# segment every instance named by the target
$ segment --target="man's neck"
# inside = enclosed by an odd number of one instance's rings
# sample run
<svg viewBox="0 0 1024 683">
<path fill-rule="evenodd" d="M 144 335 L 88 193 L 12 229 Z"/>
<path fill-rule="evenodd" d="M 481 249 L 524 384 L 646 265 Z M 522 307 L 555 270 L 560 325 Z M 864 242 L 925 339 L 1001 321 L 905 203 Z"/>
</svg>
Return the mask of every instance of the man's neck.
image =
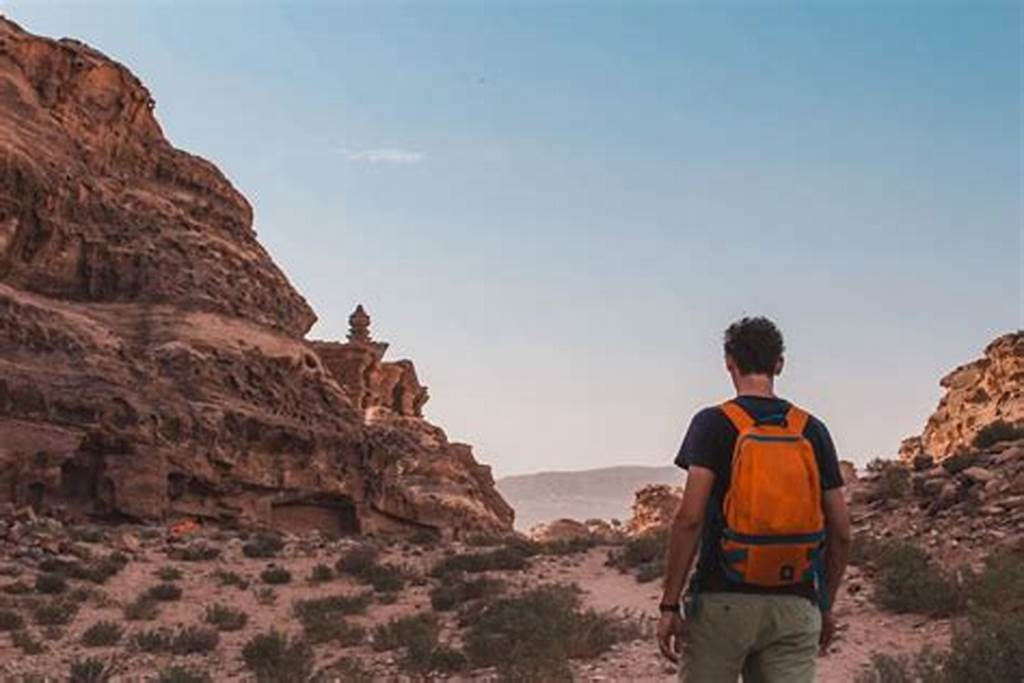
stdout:
<svg viewBox="0 0 1024 683">
<path fill-rule="evenodd" d="M 775 398 L 774 385 L 774 378 L 766 375 L 748 375 L 736 377 L 735 386 L 738 395 L 743 396 L 751 396 L 767 398 Z"/>
</svg>

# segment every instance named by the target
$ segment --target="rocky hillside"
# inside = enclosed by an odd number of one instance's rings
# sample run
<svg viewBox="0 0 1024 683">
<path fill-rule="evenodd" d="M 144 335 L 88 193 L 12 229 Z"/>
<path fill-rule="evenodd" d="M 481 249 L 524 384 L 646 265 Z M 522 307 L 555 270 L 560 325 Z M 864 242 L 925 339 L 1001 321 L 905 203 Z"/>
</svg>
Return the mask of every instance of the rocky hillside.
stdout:
<svg viewBox="0 0 1024 683">
<path fill-rule="evenodd" d="M 635 490 L 647 484 L 679 484 L 684 474 L 676 467 L 621 466 L 579 471 L 545 472 L 499 478 L 497 488 L 516 510 L 517 526 L 525 531 L 536 524 L 566 518 L 585 520 L 594 518 L 608 520 L 625 520 L 629 515 Z"/>
<path fill-rule="evenodd" d="M 361 309 L 352 317 L 353 331 L 347 343 L 305 341 L 316 315 L 257 242 L 249 203 L 212 164 L 173 147 L 162 134 L 149 91 L 124 67 L 78 41 L 38 38 L 0 17 L 0 500 L 66 515 L 91 515 L 123 520 L 153 520 L 183 516 L 340 531 L 381 531 L 418 528 L 453 532 L 510 529 L 513 512 L 496 491 L 488 468 L 477 464 L 468 446 L 449 443 L 443 432 L 421 418 L 427 394 L 409 361 L 384 362 L 385 346 L 369 338 L 369 319 Z"/>
<path fill-rule="evenodd" d="M 940 384 L 946 391 L 936 410 L 929 418 L 922 434 L 905 440 L 901 448 L 901 455 L 907 462 L 922 453 L 940 461 L 959 452 L 975 450 L 1017 433 L 1024 438 L 1024 332 L 1018 331 L 998 337 L 986 347 L 983 357 L 957 368 L 941 379 Z"/>
</svg>

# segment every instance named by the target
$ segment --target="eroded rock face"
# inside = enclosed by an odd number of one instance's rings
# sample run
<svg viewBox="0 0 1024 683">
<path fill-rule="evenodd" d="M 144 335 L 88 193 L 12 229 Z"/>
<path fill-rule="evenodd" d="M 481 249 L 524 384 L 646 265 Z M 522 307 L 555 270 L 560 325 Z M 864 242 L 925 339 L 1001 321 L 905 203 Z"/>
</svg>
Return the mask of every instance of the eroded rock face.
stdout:
<svg viewBox="0 0 1024 683">
<path fill-rule="evenodd" d="M 939 384 L 947 390 L 936 410 L 929 419 L 921 436 L 906 439 L 900 447 L 900 457 L 908 462 L 923 452 L 939 462 L 959 452 L 974 450 L 979 432 L 997 422 L 1024 428 L 1024 332 L 1019 331 L 1001 336 L 988 345 L 982 358 L 959 367 L 944 377 Z"/>
<path fill-rule="evenodd" d="M 489 469 L 476 463 L 468 446 L 448 442 L 443 432 L 420 418 L 426 394 L 410 361 L 385 362 L 378 347 L 357 373 L 331 357 L 330 346 L 303 340 L 316 316 L 255 239 L 250 206 L 212 164 L 171 147 L 160 131 L 149 92 L 128 70 L 78 42 L 41 39 L 0 18 L 0 501 L 64 509 L 70 514 L 156 520 L 179 515 L 261 522 L 295 529 L 312 526 L 340 532 L 401 530 L 425 526 L 457 535 L 468 530 L 509 530 L 513 513 L 495 491 Z"/>
</svg>

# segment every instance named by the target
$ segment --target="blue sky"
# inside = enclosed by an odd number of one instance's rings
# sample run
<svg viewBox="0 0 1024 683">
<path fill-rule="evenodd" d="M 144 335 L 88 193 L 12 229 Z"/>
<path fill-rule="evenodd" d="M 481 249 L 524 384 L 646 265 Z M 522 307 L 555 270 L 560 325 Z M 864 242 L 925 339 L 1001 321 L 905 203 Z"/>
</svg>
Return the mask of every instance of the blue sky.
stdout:
<svg viewBox="0 0 1024 683">
<path fill-rule="evenodd" d="M 902 436 L 918 432 L 940 396 L 937 380 L 950 369 L 979 355 L 994 335 L 1022 327 L 1022 16 L 1017 2 L 457 3 L 30 2 L 6 0 L 0 9 L 34 33 L 80 38 L 130 66 L 151 88 L 164 129 L 174 144 L 215 161 L 254 204 L 259 237 L 320 315 L 313 337 L 341 338 L 354 304 L 364 302 L 395 355 L 412 357 L 432 393 L 426 412 L 502 474 L 671 461 L 691 412 L 729 394 L 719 346 L 721 329 L 744 313 L 774 316 L 788 337 L 788 365 L 779 390 L 827 420 L 843 456 L 858 461 L 895 453 Z"/>
</svg>

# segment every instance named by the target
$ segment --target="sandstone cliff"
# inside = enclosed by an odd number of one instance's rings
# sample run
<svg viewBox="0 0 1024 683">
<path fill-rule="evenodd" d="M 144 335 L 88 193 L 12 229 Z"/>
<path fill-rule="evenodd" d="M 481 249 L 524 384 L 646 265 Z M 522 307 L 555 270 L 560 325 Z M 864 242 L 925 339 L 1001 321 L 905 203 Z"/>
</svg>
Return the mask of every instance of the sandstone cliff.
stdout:
<svg viewBox="0 0 1024 683">
<path fill-rule="evenodd" d="M 980 434 L 987 429 L 994 440 L 999 438 L 995 433 L 1001 429 L 1006 431 L 1008 436 L 1019 430 L 1024 430 L 1024 331 L 1002 335 L 987 346 L 983 357 L 953 370 L 939 382 L 946 391 L 936 410 L 930 417 L 920 437 L 912 437 L 904 441 L 900 449 L 901 457 L 908 461 L 921 454 L 927 454 L 938 461 L 960 452 L 971 451 L 986 445 L 977 443 Z"/>
<path fill-rule="evenodd" d="M 346 531 L 424 528 L 452 532 L 511 529 L 512 511 L 495 490 L 489 469 L 476 463 L 468 446 L 449 443 L 442 430 L 421 419 L 426 393 L 409 361 L 385 362 L 384 346 L 370 340 L 364 311 L 353 317 L 353 337 L 345 344 L 303 340 L 316 316 L 257 241 L 248 202 L 212 164 L 174 148 L 162 135 L 148 90 L 125 68 L 79 42 L 38 38 L 0 17 L 0 500 L 122 519 L 156 519 L 184 515 Z"/>
</svg>

